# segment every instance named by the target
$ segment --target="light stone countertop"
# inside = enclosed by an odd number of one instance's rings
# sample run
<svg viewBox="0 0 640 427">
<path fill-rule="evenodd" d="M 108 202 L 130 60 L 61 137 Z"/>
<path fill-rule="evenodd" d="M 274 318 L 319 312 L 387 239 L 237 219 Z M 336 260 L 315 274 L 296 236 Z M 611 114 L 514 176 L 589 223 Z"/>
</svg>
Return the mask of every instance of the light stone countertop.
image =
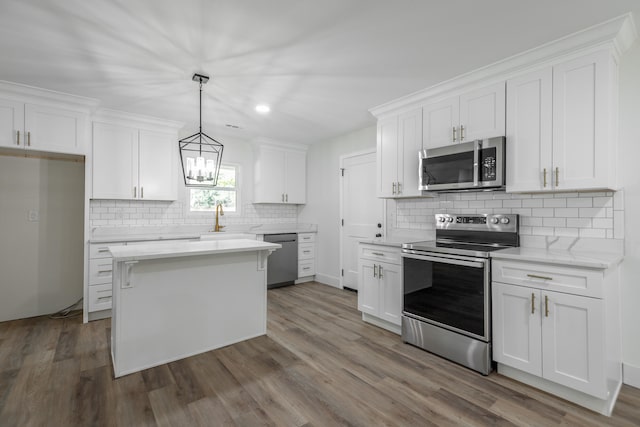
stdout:
<svg viewBox="0 0 640 427">
<path fill-rule="evenodd" d="M 401 248 L 403 243 L 409 243 L 417 241 L 423 241 L 424 239 L 420 240 L 392 237 L 388 238 L 379 238 L 365 239 L 359 240 L 359 243 L 369 244 L 392 247 Z"/>
<path fill-rule="evenodd" d="M 547 249 L 524 247 L 517 247 L 491 252 L 491 258 L 521 261 L 531 261 L 568 266 L 604 269 L 614 267 L 620 263 L 623 259 L 623 254 L 605 252 L 564 250 L 560 249 Z"/>
<path fill-rule="evenodd" d="M 129 246 L 114 246 L 108 247 L 111 253 L 115 262 L 167 258 L 185 257 L 202 255 L 221 254 L 243 252 L 280 249 L 282 245 L 247 239 L 232 239 L 230 240 L 213 240 L 186 242 L 169 242 L 144 244 Z"/>
</svg>

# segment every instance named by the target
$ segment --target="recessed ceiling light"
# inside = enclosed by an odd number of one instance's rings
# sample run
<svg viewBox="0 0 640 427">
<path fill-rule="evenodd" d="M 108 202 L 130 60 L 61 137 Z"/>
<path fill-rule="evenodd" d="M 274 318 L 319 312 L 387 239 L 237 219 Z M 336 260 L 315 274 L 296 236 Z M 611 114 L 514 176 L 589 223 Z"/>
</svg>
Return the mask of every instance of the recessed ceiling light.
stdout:
<svg viewBox="0 0 640 427">
<path fill-rule="evenodd" d="M 265 114 L 270 112 L 270 108 L 268 105 L 264 104 L 259 104 L 257 105 L 256 105 L 255 109 L 258 113 Z"/>
</svg>

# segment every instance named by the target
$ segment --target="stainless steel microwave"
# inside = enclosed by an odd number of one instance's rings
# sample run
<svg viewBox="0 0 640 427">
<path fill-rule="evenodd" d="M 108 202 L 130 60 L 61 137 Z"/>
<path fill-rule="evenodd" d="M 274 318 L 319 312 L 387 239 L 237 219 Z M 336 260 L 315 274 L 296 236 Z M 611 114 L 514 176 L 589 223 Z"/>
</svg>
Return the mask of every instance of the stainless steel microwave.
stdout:
<svg viewBox="0 0 640 427">
<path fill-rule="evenodd" d="M 424 150 L 420 154 L 419 178 L 420 190 L 431 191 L 486 190 L 504 189 L 505 185 L 505 137 L 495 137 L 482 140 L 478 140 L 447 146 Z"/>
</svg>

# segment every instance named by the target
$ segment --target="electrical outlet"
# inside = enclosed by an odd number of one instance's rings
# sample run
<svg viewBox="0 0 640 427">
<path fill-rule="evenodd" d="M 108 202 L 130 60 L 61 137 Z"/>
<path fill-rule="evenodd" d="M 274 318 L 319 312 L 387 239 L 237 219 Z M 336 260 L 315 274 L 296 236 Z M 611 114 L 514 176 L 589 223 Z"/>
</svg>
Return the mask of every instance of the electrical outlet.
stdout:
<svg viewBox="0 0 640 427">
<path fill-rule="evenodd" d="M 28 213 L 28 221 L 33 222 L 38 222 L 39 220 L 39 211 L 37 210 L 29 210 Z"/>
</svg>

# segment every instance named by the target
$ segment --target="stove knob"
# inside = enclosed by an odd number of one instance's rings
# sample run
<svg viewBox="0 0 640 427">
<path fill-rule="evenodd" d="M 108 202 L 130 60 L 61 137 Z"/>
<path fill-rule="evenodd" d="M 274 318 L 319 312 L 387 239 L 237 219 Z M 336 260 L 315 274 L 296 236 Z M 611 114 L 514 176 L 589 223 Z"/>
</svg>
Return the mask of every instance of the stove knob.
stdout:
<svg viewBox="0 0 640 427">
<path fill-rule="evenodd" d="M 447 222 L 451 223 L 454 220 L 453 217 L 447 217 Z"/>
<path fill-rule="evenodd" d="M 498 224 L 499 220 L 497 217 L 492 217 L 490 220 L 491 223 L 494 224 Z"/>
<path fill-rule="evenodd" d="M 508 220 L 510 219 L 506 217 L 502 217 L 500 220 L 501 223 L 503 224 L 507 224 L 511 221 Z"/>
<path fill-rule="evenodd" d="M 440 222 L 445 222 L 445 218 L 443 217 L 439 217 L 438 220 Z"/>
</svg>

